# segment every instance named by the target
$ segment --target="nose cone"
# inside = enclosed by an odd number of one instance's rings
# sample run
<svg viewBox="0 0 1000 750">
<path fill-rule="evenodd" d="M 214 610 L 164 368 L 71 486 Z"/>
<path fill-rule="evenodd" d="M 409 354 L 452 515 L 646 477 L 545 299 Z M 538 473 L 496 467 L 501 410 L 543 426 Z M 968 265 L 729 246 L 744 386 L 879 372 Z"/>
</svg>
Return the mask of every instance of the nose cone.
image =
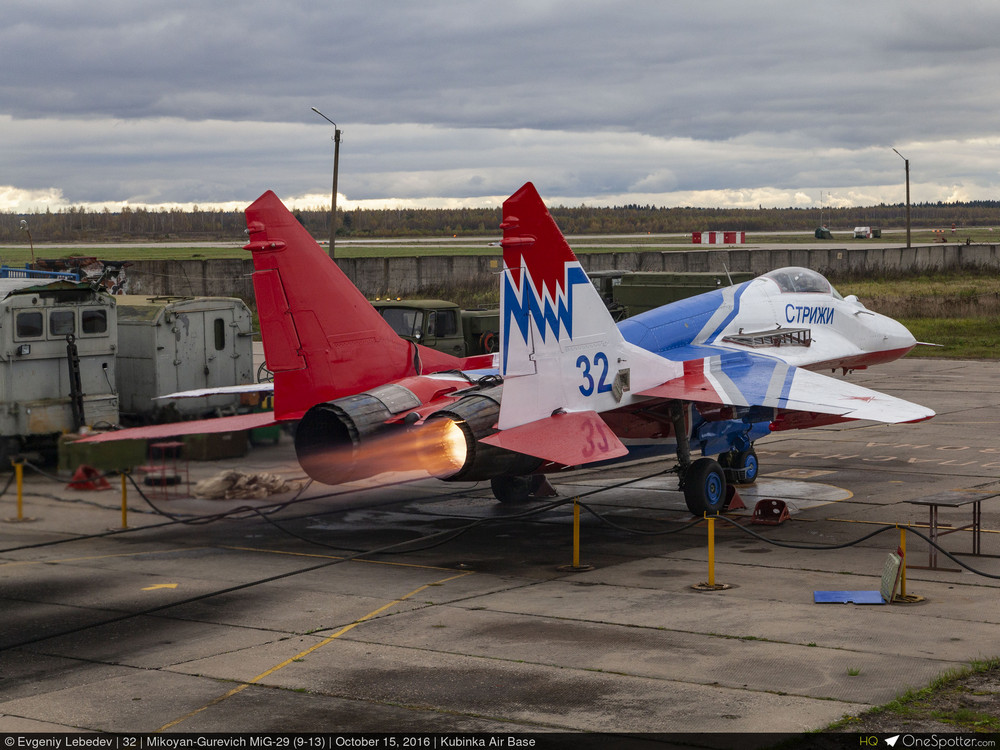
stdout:
<svg viewBox="0 0 1000 750">
<path fill-rule="evenodd" d="M 894 319 L 884 316 L 879 316 L 878 323 L 878 328 L 881 335 L 882 342 L 879 349 L 888 355 L 893 355 L 891 359 L 900 358 L 910 351 L 917 343 L 915 338 L 905 326 Z"/>
</svg>

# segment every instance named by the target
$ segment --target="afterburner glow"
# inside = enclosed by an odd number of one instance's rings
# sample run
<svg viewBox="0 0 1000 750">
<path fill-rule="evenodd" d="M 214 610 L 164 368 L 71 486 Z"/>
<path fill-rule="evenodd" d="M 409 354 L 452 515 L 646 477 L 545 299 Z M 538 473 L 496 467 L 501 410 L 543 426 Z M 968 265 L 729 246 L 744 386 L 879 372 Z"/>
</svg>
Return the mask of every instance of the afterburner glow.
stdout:
<svg viewBox="0 0 1000 750">
<path fill-rule="evenodd" d="M 438 419 L 428 422 L 420 428 L 421 434 L 421 454 L 423 458 L 423 468 L 434 477 L 444 478 L 457 473 L 465 464 L 468 454 L 468 447 L 465 434 L 456 422 L 449 419 Z"/>
<path fill-rule="evenodd" d="M 401 476 L 411 479 L 429 476 L 444 478 L 454 475 L 462 469 L 467 459 L 468 450 L 465 432 L 454 420 L 444 418 L 429 421 L 416 427 L 390 426 L 376 434 L 363 437 L 355 443 L 310 441 L 298 440 L 296 446 L 300 463 L 312 478 L 327 484 L 338 484 L 390 474 L 386 482 L 406 481 Z"/>
</svg>

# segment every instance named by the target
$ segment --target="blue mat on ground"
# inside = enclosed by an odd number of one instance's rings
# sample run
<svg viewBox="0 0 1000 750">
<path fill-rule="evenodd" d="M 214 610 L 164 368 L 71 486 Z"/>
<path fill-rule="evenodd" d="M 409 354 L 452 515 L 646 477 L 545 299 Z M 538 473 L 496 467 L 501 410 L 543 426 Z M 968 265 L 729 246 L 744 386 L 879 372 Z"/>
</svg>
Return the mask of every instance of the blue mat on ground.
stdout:
<svg viewBox="0 0 1000 750">
<path fill-rule="evenodd" d="M 880 592 L 881 591 L 870 590 L 872 591 L 814 591 L 814 603 L 843 603 L 866 604 L 886 604 Z"/>
</svg>

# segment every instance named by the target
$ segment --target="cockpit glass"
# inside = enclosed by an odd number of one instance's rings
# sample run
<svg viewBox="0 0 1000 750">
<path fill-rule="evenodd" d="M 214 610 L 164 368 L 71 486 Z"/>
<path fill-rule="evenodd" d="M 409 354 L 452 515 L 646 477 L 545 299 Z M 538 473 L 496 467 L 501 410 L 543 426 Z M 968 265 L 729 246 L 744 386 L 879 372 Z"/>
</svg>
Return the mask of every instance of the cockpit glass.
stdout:
<svg viewBox="0 0 1000 750">
<path fill-rule="evenodd" d="M 768 278 L 778 285 L 782 293 L 817 293 L 830 295 L 837 299 L 842 299 L 841 295 L 836 291 L 827 279 L 817 272 L 809 269 L 798 267 L 787 267 L 763 274 L 762 278 Z"/>
</svg>

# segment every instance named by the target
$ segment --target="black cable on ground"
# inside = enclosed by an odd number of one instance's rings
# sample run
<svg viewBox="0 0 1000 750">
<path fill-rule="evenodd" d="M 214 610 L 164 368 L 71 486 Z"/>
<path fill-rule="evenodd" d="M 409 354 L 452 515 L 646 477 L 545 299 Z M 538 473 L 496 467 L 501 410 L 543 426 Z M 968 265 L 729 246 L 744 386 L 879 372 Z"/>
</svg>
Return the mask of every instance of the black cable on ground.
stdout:
<svg viewBox="0 0 1000 750">
<path fill-rule="evenodd" d="M 391 553 L 399 548 L 407 548 L 399 551 L 411 552 L 427 550 L 443 545 L 474 528 L 491 523 L 521 519 L 541 514 L 573 501 L 577 498 L 568 498 L 533 507 L 522 512 L 498 517 L 476 519 L 458 529 L 450 529 L 370 550 L 360 551 L 337 559 L 215 591 L 112 618 L 96 623 L 84 625 L 54 634 L 40 636 L 0 647 L 0 651 L 18 648 L 54 638 L 81 632 L 94 628 L 117 623 L 142 616 L 147 616 L 174 607 L 249 588 L 361 558 Z M 254 508 L 245 508 L 238 512 L 252 511 L 265 520 L 271 521 L 267 515 Z M 620 486 L 650 478 L 640 477 L 623 482 Z M 435 539 L 439 541 L 414 548 L 414 544 Z M 601 488 L 584 494 L 588 495 L 608 489 Z"/>
<path fill-rule="evenodd" d="M 507 514 L 486 519 L 476 518 L 468 525 L 455 530 L 454 538 L 479 525 L 504 521 L 525 519 L 542 514 L 573 502 L 577 502 L 580 498 L 616 489 L 653 478 L 673 471 L 669 469 L 655 472 L 651 474 L 626 480 L 610 487 L 600 487 L 585 493 L 539 505 L 534 505 L 522 512 Z M 647 532 L 626 528 L 609 521 L 587 505 L 580 503 L 590 513 L 607 525 L 630 533 L 654 535 L 672 534 L 692 527 L 702 520 L 697 519 L 681 527 L 667 530 Z M 261 515 L 261 518 L 283 533 L 310 544 L 331 549 L 345 549 L 347 548 L 332 545 L 300 535 L 282 526 L 272 519 Z M 437 546 L 441 546 L 442 542 L 431 546 L 397 551 L 391 554 L 403 554 L 409 552 L 426 550 Z M 448 518 L 468 519 L 468 516 L 447 516 Z"/>
<path fill-rule="evenodd" d="M 711 518 L 727 522 L 747 534 L 774 546 L 795 549 L 811 550 L 816 551 L 841 549 L 853 546 L 897 527 L 894 526 L 885 526 L 854 540 L 842 543 L 834 543 L 826 545 L 814 545 L 799 543 L 786 542 L 770 539 L 727 517 L 720 515 L 716 515 Z M 909 528 L 900 524 L 900 528 Z"/>
<path fill-rule="evenodd" d="M 39 636 L 12 644 L 0 646 L 0 651 L 19 648 L 52 639 L 85 631 L 91 629 L 125 621 L 138 617 L 151 615 L 178 606 L 195 603 L 206 599 L 238 591 L 329 567 L 361 558 L 380 554 L 401 546 L 407 545 L 416 541 L 432 539 L 439 536 L 454 533 L 454 530 L 446 530 L 422 537 L 418 540 L 409 540 L 354 554 L 291 571 L 244 583 L 157 606 L 107 619 L 100 622 L 83 625 L 57 633 Z"/>
<path fill-rule="evenodd" d="M 891 526 L 885 526 L 859 538 L 848 542 L 824 545 L 812 545 L 797 543 L 783 542 L 765 537 L 738 523 L 734 520 L 717 514 L 713 519 L 727 522 L 736 528 L 759 540 L 771 545 L 785 548 L 818 551 L 842 549 L 856 545 L 878 535 L 891 530 L 902 529 L 914 534 L 925 541 L 932 547 L 942 553 L 958 565 L 976 575 L 991 579 L 1000 580 L 1000 575 L 989 574 L 974 568 L 964 563 L 914 527 L 903 524 Z"/>
</svg>

